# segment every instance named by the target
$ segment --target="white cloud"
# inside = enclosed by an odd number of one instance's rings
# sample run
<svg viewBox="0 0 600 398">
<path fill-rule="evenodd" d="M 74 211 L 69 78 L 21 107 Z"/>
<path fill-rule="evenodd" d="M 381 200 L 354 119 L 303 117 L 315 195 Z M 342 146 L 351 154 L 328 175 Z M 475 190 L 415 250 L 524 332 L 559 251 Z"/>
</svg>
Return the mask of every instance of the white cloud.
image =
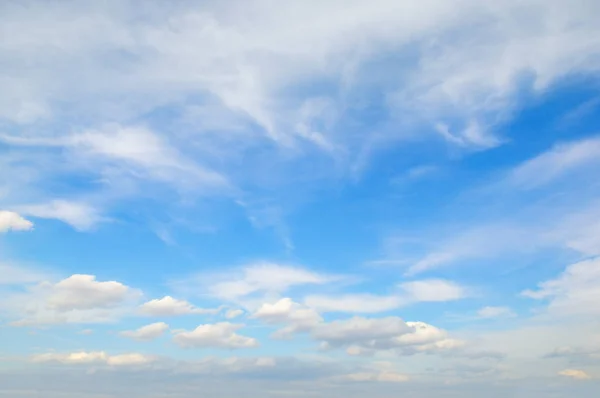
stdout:
<svg viewBox="0 0 600 398">
<path fill-rule="evenodd" d="M 482 308 L 477 311 L 477 316 L 484 319 L 493 318 L 501 318 L 512 317 L 516 316 L 514 312 L 509 308 L 505 307 L 491 306 L 487 306 Z"/>
<path fill-rule="evenodd" d="M 566 369 L 559 372 L 558 371 L 558 375 L 567 377 L 579 380 L 586 380 L 591 378 L 585 371 L 576 369 Z"/>
<path fill-rule="evenodd" d="M 594 178 L 600 153 L 600 138 L 594 137 L 559 144 L 512 167 L 490 182 L 463 193 L 462 197 L 472 201 L 474 208 L 498 207 L 498 214 L 491 217 L 478 217 L 456 220 L 450 225 L 437 224 L 431 229 L 420 234 L 412 231 L 404 237 L 400 234 L 387 239 L 386 258 L 377 262 L 403 265 L 409 265 L 405 275 L 411 276 L 445 266 L 467 262 L 532 255 L 551 248 L 574 250 L 588 256 L 600 255 L 600 242 L 598 238 L 600 206 L 597 200 L 598 193 Z M 458 201 L 450 206 L 458 211 L 461 205 Z M 561 189 L 562 195 L 549 194 L 556 189 Z M 404 245 L 408 238 L 415 250 Z M 525 203 L 523 195 L 527 195 Z"/>
<path fill-rule="evenodd" d="M 166 296 L 160 299 L 154 299 L 145 303 L 140 306 L 140 312 L 145 315 L 158 317 L 163 316 L 174 316 L 194 314 L 216 314 L 220 309 L 204 309 L 196 307 L 184 300 L 178 300 L 170 296 Z"/>
<path fill-rule="evenodd" d="M 54 219 L 59 220 L 70 225 L 75 229 L 83 231 L 90 229 L 100 222 L 104 220 L 93 206 L 85 203 L 81 203 L 63 200 L 53 200 L 47 203 L 18 206 L 19 211 L 29 216 L 47 219 Z"/>
<path fill-rule="evenodd" d="M 73 136 L 68 140 L 67 145 L 71 146 L 78 156 L 87 160 L 90 156 L 96 156 L 111 161 L 120 162 L 123 172 L 130 173 L 142 172 L 147 174 L 147 178 L 190 187 L 194 185 L 203 185 L 217 187 L 226 187 L 228 183 L 224 177 L 215 172 L 204 169 L 185 157 L 158 135 L 146 128 L 136 127 L 111 126 L 101 131 L 87 131 Z"/>
<path fill-rule="evenodd" d="M 473 120 L 469 120 L 467 126 L 462 131 L 455 133 L 451 132 L 449 126 L 443 123 L 438 123 L 435 125 L 435 129 L 445 140 L 458 146 L 476 149 L 486 149 L 495 147 L 500 145 L 502 141 L 493 135 L 486 132 L 478 123 Z"/>
<path fill-rule="evenodd" d="M 11 231 L 28 231 L 33 229 L 33 223 L 30 221 L 24 218 L 17 213 L 9 211 L 0 210 L 0 233 Z"/>
<path fill-rule="evenodd" d="M 600 137 L 589 138 L 560 144 L 545 152 L 523 163 L 511 171 L 502 183 L 521 188 L 530 189 L 542 186 L 579 170 L 585 169 L 596 164 L 600 164 Z"/>
<path fill-rule="evenodd" d="M 111 366 L 130 366 L 141 365 L 153 362 L 156 358 L 137 353 L 122 354 L 116 355 L 110 355 L 103 351 L 95 351 L 91 352 L 79 351 L 81 352 L 65 353 L 67 354 L 53 353 L 39 354 L 32 356 L 31 360 L 36 363 L 51 362 L 58 362 L 64 364 L 74 365 L 105 364 Z"/>
<path fill-rule="evenodd" d="M 449 338 L 447 332 L 423 322 L 405 322 L 397 317 L 390 317 L 373 319 L 357 317 L 351 319 L 322 323 L 313 328 L 311 332 L 313 338 L 322 342 L 324 348 L 334 348 L 347 347 L 346 353 L 353 356 L 360 355 L 371 355 L 379 351 L 391 351 L 401 355 L 410 355 L 418 353 L 439 353 L 461 349 L 465 346 L 465 341 Z"/>
<path fill-rule="evenodd" d="M 46 303 L 49 308 L 61 311 L 76 310 L 82 310 L 94 308 L 103 308 L 116 306 L 126 300 L 132 293 L 131 288 L 119 282 L 113 281 L 101 282 L 97 281 L 95 276 L 75 274 L 55 284 L 48 283 L 44 283 L 39 286 L 41 290 L 46 290 L 50 293 L 46 296 Z"/>
<path fill-rule="evenodd" d="M 59 147 L 67 149 L 70 156 L 67 160 L 78 167 L 99 168 L 106 176 L 110 175 L 114 178 L 116 170 L 123 175 L 133 176 L 137 178 L 161 181 L 178 186 L 191 188 L 194 184 L 198 186 L 227 188 L 228 183 L 226 179 L 218 173 L 204 169 L 171 146 L 159 135 L 145 127 L 110 125 L 98 130 L 90 130 L 54 139 L 45 138 L 41 139 L 16 137 L 3 135 L 0 139 L 12 145 L 25 146 Z"/>
<path fill-rule="evenodd" d="M 17 285 L 34 283 L 43 281 L 47 276 L 43 272 L 23 266 L 0 262 L 0 285 Z"/>
<path fill-rule="evenodd" d="M 265 262 L 250 265 L 222 275 L 211 275 L 206 278 L 206 282 L 211 293 L 216 296 L 227 300 L 236 301 L 247 296 L 257 293 L 276 294 L 282 293 L 294 286 L 301 285 L 308 285 L 323 284 L 332 280 L 330 276 L 323 275 L 298 267 Z"/>
<path fill-rule="evenodd" d="M 141 292 L 116 281 L 97 281 L 95 276 L 75 274 L 56 283 L 43 282 L 29 288 L 26 293 L 16 293 L 6 298 L 3 307 L 11 316 L 20 316 L 20 320 L 11 323 L 16 326 L 23 326 L 43 324 L 70 323 L 92 323 L 112 321 L 128 312 L 133 311 L 129 307 L 141 296 Z"/>
<path fill-rule="evenodd" d="M 321 316 L 314 309 L 306 307 L 294 302 L 289 298 L 284 298 L 273 304 L 265 303 L 251 316 L 269 324 L 286 324 L 287 326 L 277 331 L 273 336 L 279 338 L 286 338 L 297 332 L 305 332 L 310 330 L 322 321 Z"/>
<path fill-rule="evenodd" d="M 121 336 L 131 338 L 136 340 L 147 341 L 152 340 L 161 336 L 169 329 L 169 325 L 163 322 L 159 322 L 140 327 L 139 329 L 131 331 L 124 331 L 120 333 Z"/>
<path fill-rule="evenodd" d="M 382 372 L 375 373 L 367 372 L 353 373 L 343 376 L 342 379 L 353 382 L 380 382 L 401 383 L 408 382 L 411 378 L 407 375 L 391 371 L 380 371 Z"/>
<path fill-rule="evenodd" d="M 245 325 L 233 324 L 226 322 L 200 325 L 192 331 L 182 331 L 178 332 L 174 335 L 173 340 L 176 344 L 184 348 L 198 348 L 205 347 L 233 349 L 248 348 L 258 347 L 259 343 L 256 339 L 234 333 Z"/>
<path fill-rule="evenodd" d="M 600 314 L 600 307 L 596 304 L 600 302 L 600 257 L 598 257 L 576 263 L 568 266 L 563 273 L 554 279 L 543 282 L 538 285 L 538 289 L 534 290 L 527 290 L 523 292 L 523 296 L 538 300 L 544 300 L 548 301 L 547 311 L 553 315 L 596 315 Z"/>
<path fill-rule="evenodd" d="M 230 309 L 225 313 L 225 317 L 228 319 L 233 319 L 240 316 L 244 314 L 244 311 L 240 309 Z"/>
<path fill-rule="evenodd" d="M 439 302 L 456 300 L 464 298 L 468 295 L 465 289 L 461 286 L 453 282 L 439 279 L 428 279 L 403 283 L 399 285 L 407 294 L 410 300 L 421 302 Z"/>
<path fill-rule="evenodd" d="M 107 364 L 110 366 L 129 366 L 142 365 L 153 362 L 156 358 L 142 354 L 136 353 L 130 353 L 128 354 L 121 354 L 107 357 Z"/>
<path fill-rule="evenodd" d="M 263 367 L 272 367 L 277 365 L 277 361 L 273 358 L 269 358 L 265 357 L 266 358 L 258 358 L 256 361 L 256 366 Z"/>
<path fill-rule="evenodd" d="M 405 302 L 402 298 L 394 296 L 378 296 L 370 294 L 347 294 L 343 295 L 335 296 L 311 295 L 306 297 L 304 301 L 307 306 L 314 308 L 320 312 L 339 312 L 362 313 L 375 313 L 388 311 L 399 307 Z"/>
<path fill-rule="evenodd" d="M 274 152 L 296 147 L 303 154 L 325 153 L 350 163 L 366 157 L 364 148 L 389 147 L 388 142 L 408 134 L 439 130 L 449 143 L 479 150 L 502 142 L 493 134 L 494 126 L 505 119 L 518 104 L 521 75 L 530 74 L 537 94 L 569 74 L 597 73 L 600 44 L 595 16 L 598 10 L 596 2 L 585 0 L 575 5 L 535 0 L 524 2 L 510 1 L 488 7 L 475 0 L 427 0 L 425 7 L 408 2 L 377 0 L 367 5 L 361 1 L 277 3 L 256 0 L 233 5 L 191 4 L 170 8 L 154 2 L 149 7 L 152 17 L 131 19 L 138 11 L 128 6 L 99 5 L 79 7 L 43 2 L 33 2 L 27 13 L 12 3 L 2 5 L 2 13 L 12 34 L 12 42 L 1 46 L 10 62 L 3 64 L 0 118 L 17 123 L 37 122 L 61 126 L 26 134 L 40 140 L 54 132 L 58 141 L 90 157 L 91 166 L 104 166 L 107 158 L 123 172 L 189 187 L 199 182 L 210 186 L 219 185 L 227 174 L 245 174 L 232 170 L 238 159 L 269 139 L 276 143 Z M 209 121 L 162 133 L 143 127 L 93 127 L 75 135 L 60 128 L 70 119 L 93 125 L 112 119 L 118 122 L 145 119 L 155 110 L 173 107 L 187 114 L 191 108 L 211 117 Z M 393 126 L 406 119 L 412 128 L 385 129 L 380 133 L 347 133 L 338 121 L 357 99 L 365 101 L 365 92 L 380 92 Z M 333 94 L 295 89 L 323 81 Z M 37 177 L 62 171 L 60 167 L 50 167 Z M 312 20 L 310 33 L 302 29 L 305 20 Z M 40 194 L 30 203 L 45 203 Z M 203 159 L 200 165 L 181 159 Z M 111 32 L 100 37 L 93 33 L 98 31 Z"/>
<path fill-rule="evenodd" d="M 383 341 L 387 342 L 394 337 L 411 332 L 414 330 L 401 319 L 397 317 L 390 317 L 375 319 L 371 319 L 360 317 L 354 317 L 346 320 L 338 320 L 321 324 L 315 328 L 312 334 L 317 339 L 326 342 L 332 346 L 361 345 L 375 345 Z"/>
</svg>

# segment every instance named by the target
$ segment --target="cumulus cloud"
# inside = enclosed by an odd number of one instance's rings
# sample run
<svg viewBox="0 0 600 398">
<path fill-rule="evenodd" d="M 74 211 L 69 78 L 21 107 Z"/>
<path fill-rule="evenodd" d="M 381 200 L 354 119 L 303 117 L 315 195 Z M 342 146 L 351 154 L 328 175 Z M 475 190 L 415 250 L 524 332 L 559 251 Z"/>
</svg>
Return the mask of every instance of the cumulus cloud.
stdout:
<svg viewBox="0 0 600 398">
<path fill-rule="evenodd" d="M 0 234 L 9 231 L 28 231 L 33 229 L 33 223 L 20 215 L 18 213 L 4 210 L 0 210 Z"/>
<path fill-rule="evenodd" d="M 166 296 L 160 299 L 154 299 L 145 303 L 140 306 L 140 312 L 145 315 L 152 316 L 174 316 L 194 314 L 216 314 L 220 309 L 206 309 L 198 308 L 184 300 L 175 299 L 170 296 Z"/>
<path fill-rule="evenodd" d="M 47 290 L 49 293 L 46 298 L 46 303 L 49 308 L 61 311 L 76 310 L 82 310 L 94 308 L 104 308 L 116 306 L 128 298 L 132 293 L 131 288 L 119 282 L 113 281 L 99 282 L 94 275 L 87 275 L 75 274 L 55 284 L 47 283 L 42 283 L 39 287 L 43 290 Z"/>
<path fill-rule="evenodd" d="M 586 380 L 592 378 L 585 371 L 576 369 L 566 369 L 559 372 L 558 371 L 558 375 L 578 380 Z"/>
<path fill-rule="evenodd" d="M 13 325 L 22 326 L 41 324 L 66 323 L 90 323 L 111 321 L 123 315 L 127 305 L 134 302 L 141 296 L 141 292 L 117 281 L 97 281 L 95 275 L 87 275 L 75 274 L 56 283 L 42 282 L 28 289 L 28 293 L 15 294 L 10 296 L 5 304 L 5 308 L 23 318 L 12 323 Z"/>
<path fill-rule="evenodd" d="M 103 364 L 114 367 L 143 365 L 153 362 L 156 358 L 138 353 L 131 353 L 115 355 L 110 355 L 103 351 L 93 351 L 91 352 L 81 351 L 70 353 L 53 353 L 39 354 L 32 356 L 31 360 L 36 363 L 55 362 L 71 365 L 80 365 Z"/>
<path fill-rule="evenodd" d="M 400 288 L 406 292 L 410 300 L 421 302 L 436 302 L 449 301 L 461 299 L 467 297 L 467 291 L 461 286 L 453 282 L 439 279 L 431 279 L 427 280 L 423 280 L 408 282 L 400 284 Z"/>
<path fill-rule="evenodd" d="M 169 325 L 163 322 L 159 322 L 140 327 L 139 329 L 130 331 L 124 331 L 120 333 L 121 336 L 138 340 L 143 341 L 147 341 L 152 340 L 161 336 L 169 329 Z"/>
<path fill-rule="evenodd" d="M 387 350 L 400 354 L 431 353 L 437 353 L 459 349 L 466 344 L 462 341 L 449 338 L 447 332 L 423 322 L 405 322 L 397 317 L 390 317 L 374 319 L 354 317 L 350 319 L 323 323 L 313 329 L 312 336 L 323 343 L 323 348 L 347 347 L 346 352 L 350 355 L 370 355 L 378 351 Z"/>
<path fill-rule="evenodd" d="M 173 340 L 176 344 L 183 348 L 223 348 L 230 349 L 251 348 L 258 347 L 259 343 L 256 339 L 234 333 L 245 325 L 222 322 L 214 324 L 203 324 L 191 331 L 180 331 L 175 333 Z"/>
<path fill-rule="evenodd" d="M 290 337 L 293 333 L 300 332 L 305 332 L 310 330 L 323 320 L 321 317 L 314 309 L 306 307 L 294 302 L 289 298 L 284 298 L 272 304 L 265 303 L 253 314 L 253 318 L 259 319 L 268 324 L 285 324 L 287 326 L 277 331 L 273 337 L 283 338 Z"/>
<path fill-rule="evenodd" d="M 392 338 L 412 331 L 412 328 L 401 319 L 397 317 L 389 317 L 376 319 L 372 319 L 360 317 L 355 317 L 345 320 L 339 320 L 319 325 L 313 332 L 313 336 L 317 339 L 326 342 L 330 345 L 337 346 L 371 344 L 376 345 L 377 341 L 388 340 Z"/>
</svg>

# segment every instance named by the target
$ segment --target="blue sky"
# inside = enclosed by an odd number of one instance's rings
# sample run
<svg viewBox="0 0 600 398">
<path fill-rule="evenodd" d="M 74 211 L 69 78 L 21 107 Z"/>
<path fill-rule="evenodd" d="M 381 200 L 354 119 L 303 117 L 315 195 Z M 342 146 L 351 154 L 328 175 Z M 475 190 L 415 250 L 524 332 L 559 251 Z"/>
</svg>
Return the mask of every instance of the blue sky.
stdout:
<svg viewBox="0 0 600 398">
<path fill-rule="evenodd" d="M 249 1 L 143 2 L 6 2 L 0 6 L 0 199 L 0 339 L 0 396 L 91 397 L 196 397 L 313 395 L 318 397 L 465 396 L 489 395 L 541 397 L 594 396 L 600 376 L 600 30 L 595 17 L 600 11 L 597 1 L 503 1 L 497 4 L 468 1 Z"/>
</svg>

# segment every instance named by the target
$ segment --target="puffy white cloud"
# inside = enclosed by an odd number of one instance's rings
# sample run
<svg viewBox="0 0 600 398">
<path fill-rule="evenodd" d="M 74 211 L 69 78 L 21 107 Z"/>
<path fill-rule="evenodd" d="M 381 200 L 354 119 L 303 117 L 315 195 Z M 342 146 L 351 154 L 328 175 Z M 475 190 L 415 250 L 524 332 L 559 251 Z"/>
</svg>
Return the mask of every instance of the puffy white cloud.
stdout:
<svg viewBox="0 0 600 398">
<path fill-rule="evenodd" d="M 332 346 L 359 345 L 367 345 L 377 347 L 390 341 L 393 337 L 412 332 L 413 329 L 405 322 L 401 319 L 397 317 L 389 317 L 376 319 L 372 319 L 360 317 L 354 317 L 346 320 L 338 320 L 318 325 L 312 332 L 314 338 L 325 342 Z"/>
<path fill-rule="evenodd" d="M 540 283 L 537 290 L 526 290 L 522 294 L 527 297 L 538 300 L 544 300 L 548 301 L 547 311 L 553 315 L 596 315 L 600 314 L 600 307 L 596 304 L 600 302 L 600 256 L 570 265 L 557 278 Z"/>
<path fill-rule="evenodd" d="M 477 311 L 477 316 L 484 319 L 493 318 L 504 318 L 517 316 L 510 308 L 501 306 L 487 306 L 482 308 Z"/>
<path fill-rule="evenodd" d="M 75 274 L 56 283 L 46 281 L 29 288 L 26 293 L 18 293 L 10 295 L 5 301 L 3 308 L 14 316 L 21 316 L 20 320 L 11 323 L 16 326 L 24 326 L 40 324 L 71 323 L 91 323 L 112 321 L 132 310 L 127 307 L 136 301 L 142 295 L 140 291 L 116 281 L 97 281 L 95 276 Z"/>
<path fill-rule="evenodd" d="M 154 299 L 145 303 L 140 306 L 140 313 L 151 316 L 173 316 L 195 314 L 216 314 L 220 309 L 206 309 L 198 308 L 188 302 L 188 301 L 176 299 L 170 296 L 166 296 L 160 299 Z"/>
<path fill-rule="evenodd" d="M 192 331 L 179 331 L 174 335 L 173 340 L 176 344 L 184 348 L 198 348 L 202 347 L 225 348 L 229 349 L 250 348 L 259 346 L 258 340 L 252 338 L 234 333 L 245 325 L 222 322 L 221 323 L 200 325 Z"/>
<path fill-rule="evenodd" d="M 558 371 L 558 375 L 567 377 L 579 380 L 586 380 L 591 378 L 589 374 L 582 370 L 574 369 L 566 369 L 559 372 Z"/>
<path fill-rule="evenodd" d="M 313 295 L 307 296 L 304 300 L 305 304 L 321 312 L 339 312 L 362 313 L 375 313 L 388 311 L 399 307 L 405 302 L 402 298 L 395 296 L 378 296 L 370 294 L 343 294 L 345 295 L 333 296 Z"/>
<path fill-rule="evenodd" d="M 378 351 L 385 350 L 393 351 L 398 354 L 433 353 L 439 353 L 452 350 L 461 349 L 466 343 L 456 339 L 449 338 L 447 332 L 423 322 L 405 322 L 397 317 L 390 317 L 374 319 L 355 317 L 350 319 L 318 324 L 312 331 L 312 337 L 323 342 L 323 348 L 347 347 L 346 353 L 355 356 L 371 355 Z"/>
<path fill-rule="evenodd" d="M 103 308 L 116 306 L 124 301 L 134 293 L 131 288 L 119 282 L 113 281 L 99 282 L 94 275 L 89 275 L 75 274 L 55 284 L 47 283 L 42 283 L 39 288 L 49 293 L 46 297 L 46 303 L 49 308 L 61 311 L 76 310 L 82 310 L 94 308 Z"/>
<path fill-rule="evenodd" d="M 32 356 L 31 360 L 36 363 L 51 362 L 58 362 L 63 364 L 76 365 L 103 364 L 111 366 L 131 366 L 147 364 L 153 362 L 156 358 L 137 353 L 133 353 L 114 355 L 110 355 L 103 351 L 93 351 L 91 352 L 81 351 L 70 353 L 53 353 L 39 354 Z"/>
<path fill-rule="evenodd" d="M 20 215 L 18 213 L 4 210 L 0 210 L 0 233 L 11 231 L 28 231 L 33 229 L 33 223 Z"/>
<path fill-rule="evenodd" d="M 423 302 L 436 302 L 449 301 L 461 299 L 467 297 L 467 291 L 461 286 L 453 282 L 439 279 L 430 279 L 426 280 L 423 280 L 408 282 L 400 284 L 400 287 L 408 294 L 409 300 Z"/>
<path fill-rule="evenodd" d="M 323 320 L 321 317 L 314 309 L 306 307 L 294 302 L 289 298 L 284 298 L 273 304 L 265 303 L 253 314 L 253 318 L 256 318 L 270 324 L 286 324 L 287 326 L 279 330 L 275 333 L 274 337 L 285 338 L 296 332 L 305 332 L 310 330 Z"/>
<path fill-rule="evenodd" d="M 120 333 L 121 336 L 131 338 L 136 340 L 147 341 L 152 340 L 161 336 L 169 329 L 169 325 L 163 322 L 159 322 L 140 327 L 139 329 L 130 331 L 124 331 Z"/>
</svg>

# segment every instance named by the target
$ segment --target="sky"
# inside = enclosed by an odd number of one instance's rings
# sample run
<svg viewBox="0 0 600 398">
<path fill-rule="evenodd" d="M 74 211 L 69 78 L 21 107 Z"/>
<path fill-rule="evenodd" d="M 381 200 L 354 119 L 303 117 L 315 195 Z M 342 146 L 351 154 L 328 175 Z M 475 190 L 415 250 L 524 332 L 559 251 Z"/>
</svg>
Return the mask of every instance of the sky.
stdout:
<svg viewBox="0 0 600 398">
<path fill-rule="evenodd" d="M 595 0 L 393 0 L 351 0 L 101 1 L 7 1 L 0 3 L 0 342 L 0 397 L 88 398 L 371 397 L 594 398 L 600 388 L 600 26 L 600 3 Z"/>
</svg>

